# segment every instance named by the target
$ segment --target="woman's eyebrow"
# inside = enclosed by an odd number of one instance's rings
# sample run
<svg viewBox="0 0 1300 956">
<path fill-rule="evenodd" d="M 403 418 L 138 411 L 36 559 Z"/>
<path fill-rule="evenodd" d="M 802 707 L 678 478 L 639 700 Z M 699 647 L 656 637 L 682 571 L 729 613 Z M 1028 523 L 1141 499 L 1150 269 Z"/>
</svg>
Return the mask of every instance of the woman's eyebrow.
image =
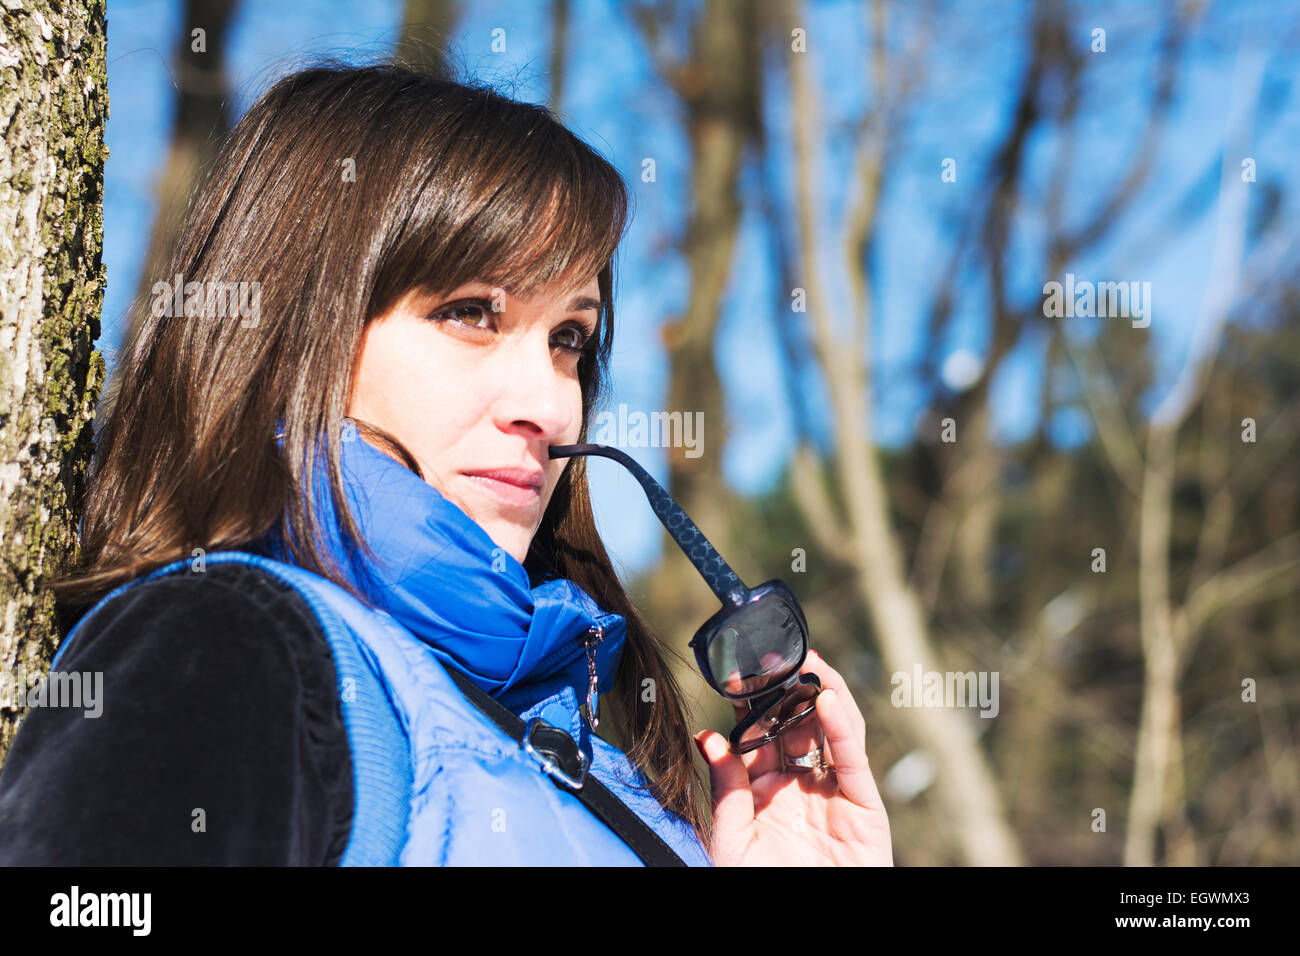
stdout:
<svg viewBox="0 0 1300 956">
<path fill-rule="evenodd" d="M 600 300 L 585 296 L 579 296 L 572 301 L 568 307 L 568 311 L 579 311 L 594 310 L 598 312 L 602 310 L 602 304 Z"/>
</svg>

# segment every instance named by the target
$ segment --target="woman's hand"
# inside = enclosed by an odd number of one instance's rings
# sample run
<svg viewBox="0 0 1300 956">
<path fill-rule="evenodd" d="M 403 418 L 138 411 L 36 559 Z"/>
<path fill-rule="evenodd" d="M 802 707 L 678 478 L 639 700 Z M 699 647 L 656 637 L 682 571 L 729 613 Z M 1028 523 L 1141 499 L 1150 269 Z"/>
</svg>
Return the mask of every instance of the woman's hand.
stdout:
<svg viewBox="0 0 1300 956">
<path fill-rule="evenodd" d="M 694 737 L 710 769 L 715 824 L 710 855 L 717 866 L 810 865 L 853 866 L 892 865 L 892 843 L 887 815 L 869 767 L 865 746 L 865 720 L 840 675 L 814 652 L 810 652 L 800 673 L 815 672 L 824 689 L 817 699 L 815 713 L 787 732 L 781 739 L 742 756 L 731 753 L 726 736 L 713 731 L 703 731 Z M 820 744 L 824 733 L 826 761 L 835 767 L 835 772 L 782 772 L 782 742 L 788 755 L 803 754 Z M 736 706 L 737 721 L 749 711 L 747 703 Z"/>
</svg>

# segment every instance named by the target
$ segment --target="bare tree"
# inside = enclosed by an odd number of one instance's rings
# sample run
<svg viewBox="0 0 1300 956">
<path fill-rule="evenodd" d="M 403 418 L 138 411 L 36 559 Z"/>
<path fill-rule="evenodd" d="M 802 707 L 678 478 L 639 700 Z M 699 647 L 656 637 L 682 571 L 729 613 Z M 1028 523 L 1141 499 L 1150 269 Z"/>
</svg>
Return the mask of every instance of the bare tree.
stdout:
<svg viewBox="0 0 1300 956">
<path fill-rule="evenodd" d="M 874 229 L 889 111 L 884 79 L 891 72 L 881 43 L 873 50 L 876 90 L 873 113 L 861 123 L 853 166 L 853 202 L 846 214 L 842 248 L 849 282 L 848 296 L 832 296 L 822 267 L 820 238 L 832 233 L 820 194 L 821 142 L 820 97 L 807 62 L 817 48 L 805 33 L 806 52 L 787 39 L 795 165 L 795 203 L 798 238 L 798 288 L 803 289 L 815 356 L 828 393 L 836 459 L 829 475 L 811 447 L 802 449 L 799 480 L 809 487 L 799 499 L 821 503 L 809 513 L 809 528 L 820 529 L 818 545 L 847 559 L 854 568 L 858 589 L 887 670 L 910 672 L 917 662 L 930 669 L 940 665 L 940 652 L 928 633 L 922 601 L 906 578 L 900 546 L 891 527 L 888 494 L 873 440 L 870 364 L 870 294 L 864 252 Z M 951 709 L 915 708 L 908 713 L 909 729 L 940 769 L 935 783 L 945 819 L 965 860 L 981 865 L 1014 865 L 1022 862 L 1018 841 L 1007 820 L 1001 795 L 966 716 Z M 786 37 L 796 36 L 806 22 L 797 0 L 786 6 Z M 876 37 L 885 31 L 882 3 L 872 7 Z M 848 330 L 836 328 L 835 313 L 846 312 L 852 318 Z M 818 491 L 829 477 L 835 489 L 834 500 Z"/>
<path fill-rule="evenodd" d="M 1156 832 L 1164 827 L 1169 861 L 1189 866 L 1202 862 L 1185 816 L 1186 799 L 1178 683 L 1202 627 L 1218 611 L 1275 596 L 1300 564 L 1300 535 L 1283 535 L 1261 550 L 1227 567 L 1222 564 L 1239 484 L 1227 480 L 1224 462 L 1202 455 L 1202 484 L 1210 506 L 1197 531 L 1196 561 L 1182 602 L 1175 602 L 1171 558 L 1178 435 L 1200 401 L 1228 315 L 1236 298 L 1246 227 L 1246 190 L 1236 165 L 1250 140 L 1243 128 L 1228 129 L 1219 174 L 1217 238 L 1209 285 L 1197 325 L 1196 344 L 1176 383 L 1144 429 L 1130 420 L 1118 387 L 1095 342 L 1074 342 L 1057 319 L 1051 325 L 1053 354 L 1065 354 L 1073 363 L 1104 454 L 1122 490 L 1131 494 L 1138 539 L 1138 627 L 1144 671 L 1140 720 L 1124 850 L 1126 865 L 1149 865 L 1156 862 Z M 1071 56 L 1053 58 L 1068 66 L 1058 112 L 1052 117 L 1060 129 L 1059 159 L 1051 176 L 1045 208 L 1048 275 L 1058 275 L 1072 259 L 1106 235 L 1148 180 L 1168 112 L 1174 100 L 1174 81 L 1185 35 L 1205 11 L 1200 4 L 1168 11 L 1166 34 L 1158 56 L 1147 124 L 1125 173 L 1085 224 L 1071 229 L 1061 224 L 1061 198 L 1070 190 L 1077 143 L 1074 125 L 1078 72 Z M 1276 225 L 1253 255 L 1263 273 L 1279 268 L 1287 244 L 1295 241 Z M 1251 64 L 1234 100 L 1256 106 L 1262 75 L 1259 58 L 1239 53 L 1239 64 Z M 1106 714 L 1093 714 L 1088 725 L 1098 736 L 1108 734 Z M 1274 437 L 1267 460 L 1291 443 Z"/>
<path fill-rule="evenodd" d="M 451 64 L 448 56 L 449 42 L 459 16 L 459 3 L 455 0 L 404 0 L 401 31 L 396 48 L 396 58 L 409 65 L 439 75 L 449 74 Z"/>
<path fill-rule="evenodd" d="M 157 207 L 137 295 L 146 298 L 155 282 L 172 280 L 163 274 L 180 229 L 187 205 L 205 167 L 214 158 L 217 145 L 231 125 L 230 89 L 225 62 L 225 41 L 237 4 L 231 0 L 185 0 L 182 32 L 178 35 L 175 53 L 177 103 L 170 143 L 155 188 Z M 129 328 L 123 341 L 129 341 L 135 330 Z"/>
<path fill-rule="evenodd" d="M 570 18 L 569 0 L 552 0 L 552 41 L 550 59 L 550 81 L 549 108 L 558 115 L 563 111 L 563 91 L 568 44 L 568 34 Z"/>
<path fill-rule="evenodd" d="M 732 498 L 721 472 L 726 439 L 724 398 L 714 356 L 716 334 L 723 309 L 723 293 L 731 273 L 741 216 L 740 177 L 747 145 L 753 143 L 758 131 L 757 107 L 761 65 L 758 12 L 754 0 L 708 0 L 693 25 L 689 56 L 679 63 L 666 52 L 664 12 L 645 5 L 634 10 L 660 75 L 683 104 L 691 155 L 689 209 L 682 249 L 689 273 L 688 301 L 682 314 L 662 326 L 669 364 L 668 410 L 702 413 L 708 437 L 707 453 L 692 459 L 670 449 L 668 464 L 668 488 L 725 555 L 734 553 L 727 535 Z M 668 622 L 700 622 L 717 609 L 715 598 L 699 583 L 698 574 L 665 534 L 664 560 L 649 584 L 653 605 Z"/>
<path fill-rule="evenodd" d="M 1185 802 L 1178 680 L 1204 623 L 1224 606 L 1259 599 L 1277 593 L 1277 588 L 1293 589 L 1300 564 L 1300 531 L 1281 536 L 1257 553 L 1227 568 L 1215 567 L 1221 557 L 1232 510 L 1231 490 L 1226 484 L 1201 530 L 1198 551 L 1199 562 L 1183 602 L 1174 603 L 1170 572 L 1175 456 L 1180 430 L 1201 397 L 1227 318 L 1236 300 L 1246 235 L 1246 198 L 1249 186 L 1240 180 L 1238 163 L 1251 141 L 1248 125 L 1257 107 L 1263 79 L 1263 56 L 1239 49 L 1235 102 L 1248 104 L 1244 121 L 1225 134 L 1215 247 L 1197 326 L 1197 339 L 1176 382 L 1152 415 L 1147 428 L 1139 497 L 1140 543 L 1140 606 L 1142 649 L 1146 668 L 1137 755 L 1124 853 L 1125 865 L 1150 865 L 1155 862 L 1156 828 L 1163 823 L 1171 837 L 1178 832 Z M 1279 255 L 1294 238 L 1275 226 L 1269 238 L 1251 253 L 1257 260 Z M 1194 840 L 1170 840 L 1172 861 L 1192 866 L 1198 863 Z"/>
</svg>

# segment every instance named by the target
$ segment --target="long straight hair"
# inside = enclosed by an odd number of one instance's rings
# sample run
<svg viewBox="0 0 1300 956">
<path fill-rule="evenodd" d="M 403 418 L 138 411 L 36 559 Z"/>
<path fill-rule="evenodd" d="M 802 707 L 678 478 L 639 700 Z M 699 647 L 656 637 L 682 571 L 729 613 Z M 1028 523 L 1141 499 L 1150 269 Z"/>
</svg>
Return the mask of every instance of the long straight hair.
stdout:
<svg viewBox="0 0 1300 956">
<path fill-rule="evenodd" d="M 368 553 L 342 490 L 339 445 L 364 326 L 413 289 L 441 296 L 470 281 L 485 281 L 525 298 L 551 283 L 597 275 L 602 303 L 601 327 L 579 360 L 585 442 L 592 412 L 605 395 L 613 330 L 614 257 L 629 218 L 629 191 L 616 169 L 540 106 L 517 102 L 487 87 L 429 75 L 390 62 L 361 67 L 326 62 L 275 82 L 230 132 L 190 202 L 181 234 L 153 299 L 134 303 L 129 341 L 107 397 L 87 496 L 79 556 L 52 585 L 65 619 L 92 604 L 114 587 L 194 551 L 236 549 L 278 534 L 282 549 L 296 562 L 370 603 L 322 547 L 311 477 L 323 441 L 334 505 L 343 534 Z M 651 632 L 627 596 L 595 528 L 584 457 L 567 464 L 524 561 L 533 582 L 551 574 L 569 578 L 627 621 L 628 635 L 608 708 L 614 737 L 663 805 L 688 821 L 708 846 L 702 786 L 694 768 L 684 700 L 667 659 L 676 655 Z M 171 282 L 190 292 L 255 282 L 257 308 L 232 318 L 211 307 L 177 317 L 168 305 Z M 419 473 L 413 458 L 396 437 L 365 426 L 362 432 Z M 654 681 L 653 701 L 640 699 L 644 680 Z M 282 420 L 283 450 L 273 439 Z"/>
</svg>

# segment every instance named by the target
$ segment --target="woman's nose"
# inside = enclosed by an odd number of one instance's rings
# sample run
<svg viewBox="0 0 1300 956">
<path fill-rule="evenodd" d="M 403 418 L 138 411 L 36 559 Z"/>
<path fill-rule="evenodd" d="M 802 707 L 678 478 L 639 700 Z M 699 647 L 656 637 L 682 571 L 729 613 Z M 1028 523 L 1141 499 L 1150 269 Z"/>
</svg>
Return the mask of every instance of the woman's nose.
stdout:
<svg viewBox="0 0 1300 956">
<path fill-rule="evenodd" d="M 498 427 L 504 430 L 527 428 L 532 436 L 549 440 L 564 435 L 578 412 L 577 404 L 581 399 L 577 383 L 558 366 L 550 347 L 548 338 L 543 338 L 540 343 L 532 336 L 529 341 L 512 350 L 510 359 L 501 371 L 503 379 L 495 412 Z"/>
</svg>

